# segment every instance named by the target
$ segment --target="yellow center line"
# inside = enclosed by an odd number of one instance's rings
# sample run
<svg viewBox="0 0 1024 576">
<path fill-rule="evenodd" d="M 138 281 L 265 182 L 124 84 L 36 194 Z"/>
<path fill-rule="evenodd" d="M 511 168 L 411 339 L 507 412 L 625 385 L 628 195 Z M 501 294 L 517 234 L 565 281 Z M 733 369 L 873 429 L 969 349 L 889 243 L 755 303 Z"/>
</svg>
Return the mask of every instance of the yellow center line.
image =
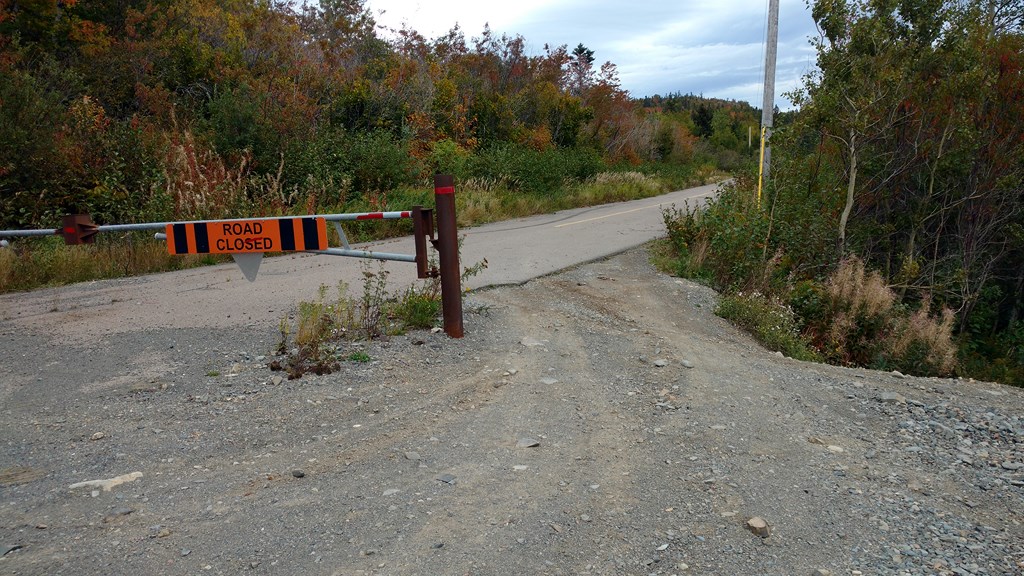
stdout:
<svg viewBox="0 0 1024 576">
<path fill-rule="evenodd" d="M 553 227 L 558 228 L 570 226 L 618 216 L 654 207 L 660 207 L 663 203 L 659 203 L 628 210 L 591 218 L 556 225 Z M 715 192 L 710 192 L 693 196 L 688 198 L 697 198 L 711 195 Z"/>
</svg>

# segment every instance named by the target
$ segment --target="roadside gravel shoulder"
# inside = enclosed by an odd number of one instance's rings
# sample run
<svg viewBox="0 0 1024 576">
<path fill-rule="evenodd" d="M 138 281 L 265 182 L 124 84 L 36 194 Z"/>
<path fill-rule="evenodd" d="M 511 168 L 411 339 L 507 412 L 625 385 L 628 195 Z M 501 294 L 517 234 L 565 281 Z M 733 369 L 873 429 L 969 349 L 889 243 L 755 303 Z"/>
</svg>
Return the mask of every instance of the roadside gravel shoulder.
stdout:
<svg viewBox="0 0 1024 576">
<path fill-rule="evenodd" d="M 758 574 L 1009 575 L 1024 572 L 1024 393 L 990 383 L 918 378 L 799 362 L 769 353 L 712 313 L 717 295 L 708 288 L 660 274 L 649 265 L 645 250 L 636 250 L 519 285 L 473 292 L 466 300 L 466 339 L 421 331 L 362 346 L 372 361 L 346 364 L 335 374 L 276 382 L 267 368 L 277 337 L 272 326 L 256 322 L 244 329 L 122 329 L 82 345 L 62 341 L 11 318 L 0 321 L 0 554 L 0 573 L 276 574 L 284 571 L 317 574 Z M 118 479 L 118 485 L 70 488 L 75 482 Z"/>
</svg>

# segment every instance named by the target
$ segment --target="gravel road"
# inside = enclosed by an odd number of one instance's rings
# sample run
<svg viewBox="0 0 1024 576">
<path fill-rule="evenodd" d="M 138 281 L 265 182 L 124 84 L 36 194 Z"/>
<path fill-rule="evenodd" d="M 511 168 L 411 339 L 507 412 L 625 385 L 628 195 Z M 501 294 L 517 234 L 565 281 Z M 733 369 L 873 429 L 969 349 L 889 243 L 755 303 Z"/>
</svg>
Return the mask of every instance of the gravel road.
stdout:
<svg viewBox="0 0 1024 576">
<path fill-rule="evenodd" d="M 130 321 L 93 339 L 61 335 L 61 306 L 28 318 L 6 312 L 0 322 L 0 574 L 375 574 L 876 575 L 1018 575 L 1024 573 L 1024 392 L 990 383 L 919 378 L 800 362 L 771 354 L 713 314 L 715 292 L 656 272 L 641 248 L 516 286 L 472 292 L 467 298 L 464 340 L 421 331 L 361 346 L 372 361 L 346 364 L 335 374 L 280 381 L 266 367 L 277 345 L 276 317 L 248 320 L 231 329 L 189 328 L 133 329 Z"/>
</svg>

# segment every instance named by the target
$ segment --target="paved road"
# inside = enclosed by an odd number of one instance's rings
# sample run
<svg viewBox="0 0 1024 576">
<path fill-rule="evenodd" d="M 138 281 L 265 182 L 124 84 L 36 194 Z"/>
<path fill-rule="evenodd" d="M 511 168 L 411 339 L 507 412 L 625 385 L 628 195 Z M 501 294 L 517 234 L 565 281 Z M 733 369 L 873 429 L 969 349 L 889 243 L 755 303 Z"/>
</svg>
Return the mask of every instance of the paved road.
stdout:
<svg viewBox="0 0 1024 576">
<path fill-rule="evenodd" d="M 0 296 L 0 321 L 10 320 L 21 330 L 49 335 L 54 339 L 85 339 L 102 335 L 151 328 L 231 327 L 236 326 L 276 324 L 298 301 L 313 299 L 321 285 L 335 286 L 342 280 L 354 290 L 361 289 L 363 264 L 357 259 L 318 255 L 300 254 L 264 259 L 256 283 L 247 283 L 237 266 L 230 264 L 110 281 L 100 281 L 32 292 Z M 716 192 L 718 185 L 707 185 L 648 199 L 599 206 L 501 222 L 461 231 L 466 237 L 462 257 L 463 264 L 472 264 L 486 258 L 490 267 L 469 281 L 469 288 L 519 283 L 580 263 L 618 253 L 664 235 L 662 207 L 702 201 Z M 415 266 L 405 263 L 388 263 L 390 285 L 399 287 L 415 281 Z M 408 237 L 372 244 L 374 250 L 413 254 L 412 238 Z"/>
<path fill-rule="evenodd" d="M 551 214 L 503 222 L 467 230 L 462 264 L 471 264 L 485 257 L 491 264 L 486 272 L 470 280 L 470 287 L 520 283 L 580 263 L 608 256 L 638 246 L 666 234 L 661 210 L 674 204 L 680 206 L 688 202 L 703 201 L 715 193 L 719 185 L 707 185 L 653 198 L 564 211 Z"/>
</svg>

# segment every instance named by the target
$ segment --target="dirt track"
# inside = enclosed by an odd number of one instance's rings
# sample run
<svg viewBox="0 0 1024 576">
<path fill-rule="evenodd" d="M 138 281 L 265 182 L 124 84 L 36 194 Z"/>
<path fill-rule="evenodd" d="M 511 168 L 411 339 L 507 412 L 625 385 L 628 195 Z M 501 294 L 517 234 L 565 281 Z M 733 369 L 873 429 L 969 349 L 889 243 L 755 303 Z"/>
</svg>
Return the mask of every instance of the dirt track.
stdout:
<svg viewBox="0 0 1024 576">
<path fill-rule="evenodd" d="M 346 363 L 341 373 L 273 384 L 266 366 L 277 343 L 275 331 L 259 322 L 244 330 L 172 329 L 114 332 L 93 343 L 75 344 L 33 331 L 31 320 L 0 320 L 0 553 L 0 573 L 9 574 L 704 574 L 857 574 L 1019 574 L 1024 568 L 1022 451 L 1024 394 L 998 385 L 911 378 L 795 362 L 764 351 L 712 313 L 715 295 L 708 289 L 655 272 L 638 250 L 518 286 L 473 293 L 467 300 L 466 338 L 456 342 L 441 334 L 415 333 L 365 347 L 371 363 Z M 68 486 L 134 473 L 143 475 L 110 489 Z M 744 528 L 753 515 L 767 520 L 772 535 L 762 539 Z"/>
</svg>

